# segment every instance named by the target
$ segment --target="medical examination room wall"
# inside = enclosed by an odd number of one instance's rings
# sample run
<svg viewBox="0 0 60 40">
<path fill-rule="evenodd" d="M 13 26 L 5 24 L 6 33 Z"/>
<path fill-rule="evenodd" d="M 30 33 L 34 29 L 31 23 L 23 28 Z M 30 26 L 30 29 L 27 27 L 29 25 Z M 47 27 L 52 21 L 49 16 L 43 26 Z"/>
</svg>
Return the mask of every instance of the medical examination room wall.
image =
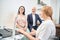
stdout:
<svg viewBox="0 0 60 40">
<path fill-rule="evenodd" d="M 13 28 L 14 26 L 14 20 L 17 14 L 19 6 L 23 5 L 24 7 L 25 5 L 26 12 L 25 12 L 27 16 L 30 12 L 31 14 L 31 9 L 34 5 L 35 7 L 36 5 L 37 9 L 41 7 L 41 6 L 37 4 L 37 0 L 0 0 L 0 26 L 3 26 L 1 27 L 6 26 L 9 28 Z M 54 13 L 53 18 L 55 19 L 55 23 L 57 23 L 58 25 L 59 21 L 59 13 L 56 12 L 58 12 L 57 9 L 58 11 L 57 2 L 53 0 L 54 1 L 50 0 L 46 0 L 44 1 L 47 5 L 51 5 L 52 6 L 54 11 L 52 12 Z M 38 10 L 37 11 L 39 14 Z M 57 14 L 57 18 L 56 16 Z M 43 1 L 44 0 L 42 0 L 42 1 Z"/>
<path fill-rule="evenodd" d="M 21 5 L 24 6 L 25 6 L 26 11 L 26 15 L 32 12 L 31 11 L 32 6 L 36 6 L 37 4 L 35 0 L 31 1 L 33 0 L 0 0 L 0 26 L 7 26 L 8 28 L 12 28 L 14 25 L 14 21 L 15 17 L 17 14 L 18 9 Z"/>
</svg>

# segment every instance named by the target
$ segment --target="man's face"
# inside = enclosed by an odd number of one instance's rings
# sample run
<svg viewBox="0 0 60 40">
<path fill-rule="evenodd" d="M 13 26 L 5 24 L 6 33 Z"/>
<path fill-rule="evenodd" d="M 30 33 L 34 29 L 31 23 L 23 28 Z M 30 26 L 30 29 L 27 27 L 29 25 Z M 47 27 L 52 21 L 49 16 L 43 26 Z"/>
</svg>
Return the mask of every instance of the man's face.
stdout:
<svg viewBox="0 0 60 40">
<path fill-rule="evenodd" d="M 32 9 L 32 13 L 35 13 L 36 12 L 36 8 L 34 6 Z"/>
</svg>

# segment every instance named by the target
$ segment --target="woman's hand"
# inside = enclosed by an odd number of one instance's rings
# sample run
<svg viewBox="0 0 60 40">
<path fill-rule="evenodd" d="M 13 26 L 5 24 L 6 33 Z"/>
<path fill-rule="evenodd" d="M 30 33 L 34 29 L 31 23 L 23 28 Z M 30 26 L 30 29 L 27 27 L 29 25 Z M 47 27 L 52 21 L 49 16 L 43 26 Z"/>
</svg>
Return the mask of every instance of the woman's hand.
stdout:
<svg viewBox="0 0 60 40">
<path fill-rule="evenodd" d="M 32 28 L 32 32 L 36 32 L 36 30 Z"/>
<path fill-rule="evenodd" d="M 26 29 L 28 28 L 23 28 L 24 31 L 28 30 Z"/>
<path fill-rule="evenodd" d="M 36 38 L 36 40 L 41 40 L 37 38 Z"/>
<path fill-rule="evenodd" d="M 22 29 L 18 29 L 17 31 L 23 34 L 25 31 Z"/>
</svg>

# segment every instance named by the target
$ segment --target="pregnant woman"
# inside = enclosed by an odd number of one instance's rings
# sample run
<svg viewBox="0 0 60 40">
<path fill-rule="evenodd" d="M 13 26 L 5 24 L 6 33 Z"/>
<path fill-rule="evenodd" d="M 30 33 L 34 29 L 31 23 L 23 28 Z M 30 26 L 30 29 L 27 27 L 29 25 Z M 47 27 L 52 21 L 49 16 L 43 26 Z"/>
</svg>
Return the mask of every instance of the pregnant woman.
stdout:
<svg viewBox="0 0 60 40">
<path fill-rule="evenodd" d="M 29 32 L 28 28 L 27 27 L 27 19 L 25 15 L 25 10 L 24 6 L 20 6 L 18 10 L 18 15 L 16 19 L 16 30 L 18 31 L 20 29 L 24 30 L 25 32 Z M 25 36 L 20 40 L 28 40 Z"/>
</svg>

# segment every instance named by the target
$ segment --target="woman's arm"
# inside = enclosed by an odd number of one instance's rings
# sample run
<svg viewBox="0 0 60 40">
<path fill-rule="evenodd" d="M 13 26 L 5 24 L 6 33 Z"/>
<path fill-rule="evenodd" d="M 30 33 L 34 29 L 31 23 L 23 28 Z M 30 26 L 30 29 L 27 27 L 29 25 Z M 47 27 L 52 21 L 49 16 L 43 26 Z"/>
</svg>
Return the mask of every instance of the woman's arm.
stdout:
<svg viewBox="0 0 60 40">
<path fill-rule="evenodd" d="M 26 20 L 25 18 L 26 21 L 24 30 L 26 31 L 27 29 L 28 24 L 27 19 L 25 16 Z"/>
<path fill-rule="evenodd" d="M 40 40 L 37 38 L 35 38 L 28 33 L 21 29 L 17 30 L 22 33 L 24 35 L 30 40 Z"/>
<path fill-rule="evenodd" d="M 23 28 L 21 27 L 20 26 L 18 23 L 19 22 L 16 22 L 16 27 L 19 28 Z"/>
<path fill-rule="evenodd" d="M 17 28 L 20 28 L 20 26 L 18 22 L 18 15 L 15 19 L 15 24 Z"/>
</svg>

